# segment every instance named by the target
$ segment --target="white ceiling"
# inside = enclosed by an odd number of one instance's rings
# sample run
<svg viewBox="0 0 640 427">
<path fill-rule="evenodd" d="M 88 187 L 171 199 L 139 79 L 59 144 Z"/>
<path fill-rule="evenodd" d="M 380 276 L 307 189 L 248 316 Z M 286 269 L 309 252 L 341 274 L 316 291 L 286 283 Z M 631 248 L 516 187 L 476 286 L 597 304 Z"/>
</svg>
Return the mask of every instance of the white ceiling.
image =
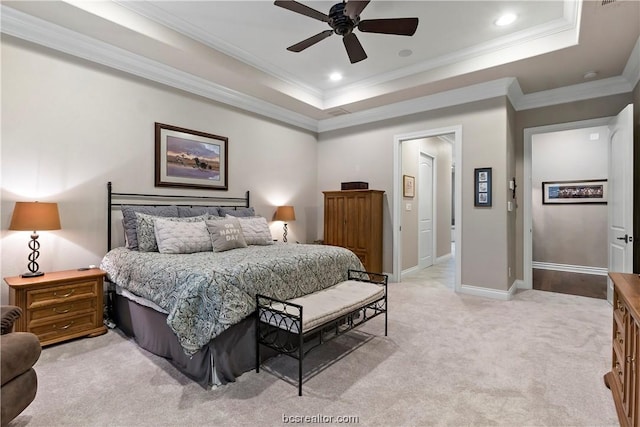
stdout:
<svg viewBox="0 0 640 427">
<path fill-rule="evenodd" d="M 395 1 L 373 0 L 361 14 L 361 19 L 418 17 L 420 21 L 415 36 L 409 37 L 356 32 L 369 58 L 351 65 L 339 36 L 335 34 L 298 54 L 285 48 L 329 28 L 327 24 L 276 6 L 270 1 L 235 1 L 88 1 L 2 2 L 2 32 L 237 106 L 313 130 L 325 130 L 404 113 L 499 94 L 520 97 L 524 106 L 540 104 L 542 96 L 556 95 L 570 99 L 627 91 L 637 82 L 639 71 L 640 1 L 620 0 L 603 6 L 602 1 Z M 516 13 L 519 19 L 509 27 L 496 27 L 493 22 L 504 12 Z M 302 1 L 306 5 L 327 14 L 334 1 Z M 330 82 L 328 75 L 337 71 L 345 75 L 341 82 Z M 584 73 L 596 70 L 597 77 L 585 80 Z M 400 50 L 412 50 L 411 56 L 399 56 Z"/>
</svg>

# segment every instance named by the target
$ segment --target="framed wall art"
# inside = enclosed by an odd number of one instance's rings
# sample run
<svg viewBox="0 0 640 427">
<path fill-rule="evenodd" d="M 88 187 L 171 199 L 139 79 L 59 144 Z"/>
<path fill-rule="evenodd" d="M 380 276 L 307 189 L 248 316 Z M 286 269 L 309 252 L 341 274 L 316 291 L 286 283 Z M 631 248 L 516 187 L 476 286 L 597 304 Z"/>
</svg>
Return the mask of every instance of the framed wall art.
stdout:
<svg viewBox="0 0 640 427">
<path fill-rule="evenodd" d="M 415 176 L 403 175 L 403 197 L 411 198 L 415 197 Z"/>
<path fill-rule="evenodd" d="M 220 136 L 159 123 L 155 123 L 155 186 L 162 187 L 177 187 L 200 188 L 219 190 L 228 190 L 228 138 Z"/>
<path fill-rule="evenodd" d="M 476 168 L 474 171 L 474 206 L 479 207 L 492 207 L 492 168 Z"/>
<path fill-rule="evenodd" d="M 597 180 L 558 181 L 552 181 L 542 182 L 542 204 L 606 204 L 608 196 L 607 189 L 607 180 L 603 179 Z"/>
</svg>

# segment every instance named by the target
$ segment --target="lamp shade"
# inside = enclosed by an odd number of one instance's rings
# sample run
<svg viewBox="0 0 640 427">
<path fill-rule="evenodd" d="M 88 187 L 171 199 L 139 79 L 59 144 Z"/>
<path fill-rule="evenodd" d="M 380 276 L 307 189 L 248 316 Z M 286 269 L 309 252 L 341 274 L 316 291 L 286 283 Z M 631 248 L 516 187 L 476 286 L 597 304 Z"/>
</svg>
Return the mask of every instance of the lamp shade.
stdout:
<svg viewBox="0 0 640 427">
<path fill-rule="evenodd" d="M 279 221 L 291 221 L 295 220 L 295 212 L 293 206 L 279 206 L 276 211 L 275 215 L 274 220 Z"/>
<path fill-rule="evenodd" d="M 9 228 L 9 230 L 26 231 L 53 230 L 57 230 L 61 229 L 58 207 L 57 203 L 25 202 L 16 202 Z"/>
</svg>

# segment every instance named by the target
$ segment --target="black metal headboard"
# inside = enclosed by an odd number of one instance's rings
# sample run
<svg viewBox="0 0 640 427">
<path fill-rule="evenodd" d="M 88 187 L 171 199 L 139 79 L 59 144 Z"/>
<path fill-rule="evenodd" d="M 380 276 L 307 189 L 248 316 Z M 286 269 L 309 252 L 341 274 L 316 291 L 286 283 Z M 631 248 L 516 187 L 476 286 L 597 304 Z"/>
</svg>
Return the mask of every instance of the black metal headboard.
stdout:
<svg viewBox="0 0 640 427">
<path fill-rule="evenodd" d="M 137 204 L 141 205 L 166 206 L 175 205 L 195 207 L 201 207 L 216 206 L 228 208 L 235 208 L 250 207 L 250 192 L 247 190 L 244 197 L 201 196 L 181 195 L 171 195 L 149 194 L 129 193 L 113 192 L 112 183 L 108 181 L 107 186 L 108 191 L 107 228 L 107 251 L 111 250 L 112 242 L 112 213 L 114 208 L 118 208 L 124 205 L 133 205 Z"/>
</svg>

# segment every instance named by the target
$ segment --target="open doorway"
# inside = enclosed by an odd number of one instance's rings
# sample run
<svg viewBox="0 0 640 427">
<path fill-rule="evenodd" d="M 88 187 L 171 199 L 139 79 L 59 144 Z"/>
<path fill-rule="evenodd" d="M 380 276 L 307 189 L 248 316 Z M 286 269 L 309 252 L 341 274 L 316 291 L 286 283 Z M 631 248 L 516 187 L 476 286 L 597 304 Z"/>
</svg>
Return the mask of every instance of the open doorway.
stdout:
<svg viewBox="0 0 640 427">
<path fill-rule="evenodd" d="M 535 135 L 573 130 L 594 128 L 589 131 L 589 139 L 602 128 L 604 133 L 608 133 L 606 140 L 606 169 L 607 179 L 606 183 L 607 199 L 606 209 L 607 225 L 606 239 L 600 244 L 606 247 L 607 255 L 607 266 L 602 268 L 602 275 L 605 271 L 615 271 L 628 273 L 632 272 L 633 244 L 627 237 L 633 234 L 633 145 L 632 130 L 633 106 L 629 105 L 616 116 L 526 129 L 524 133 L 524 245 L 523 257 L 524 273 L 524 288 L 533 288 L 533 212 L 532 147 Z M 608 301 L 612 302 L 612 285 L 609 279 L 606 296 Z M 572 244 L 568 251 L 575 251 L 576 246 Z M 564 269 L 573 267 L 570 265 L 561 265 Z M 582 172 L 591 170 L 584 167 Z M 541 197 L 542 193 L 535 197 Z"/>
<path fill-rule="evenodd" d="M 393 244 L 394 280 L 399 281 L 406 277 L 422 272 L 440 270 L 435 274 L 446 282 L 446 287 L 458 290 L 460 286 L 460 265 L 456 261 L 455 253 L 460 253 L 461 242 L 460 229 L 451 226 L 460 222 L 458 206 L 461 202 L 458 196 L 460 183 L 452 169 L 455 165 L 459 165 L 461 133 L 461 126 L 453 126 L 449 128 L 443 128 L 403 135 L 395 136 L 394 189 Z M 407 193 L 405 185 L 407 181 L 415 183 L 414 191 Z"/>
</svg>

